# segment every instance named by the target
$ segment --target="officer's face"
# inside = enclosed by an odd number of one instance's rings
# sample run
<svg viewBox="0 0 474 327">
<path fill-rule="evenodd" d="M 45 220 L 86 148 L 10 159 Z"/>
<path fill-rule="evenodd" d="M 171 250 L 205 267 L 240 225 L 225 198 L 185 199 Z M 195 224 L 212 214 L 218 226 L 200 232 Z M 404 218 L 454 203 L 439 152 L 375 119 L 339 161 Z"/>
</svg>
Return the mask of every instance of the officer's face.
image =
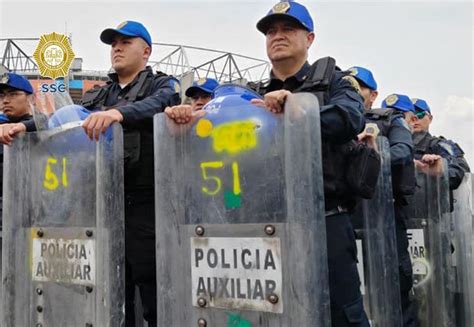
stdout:
<svg viewBox="0 0 474 327">
<path fill-rule="evenodd" d="M 204 106 L 206 104 L 211 100 L 211 96 L 209 93 L 203 92 L 196 92 L 191 98 L 191 106 L 193 110 L 194 111 L 201 110 Z"/>
<path fill-rule="evenodd" d="M 297 63 L 306 59 L 308 50 L 314 40 L 314 33 L 306 31 L 293 21 L 285 20 L 278 20 L 270 24 L 266 34 L 266 41 L 267 55 L 272 62 L 284 61 L 285 60 L 292 59 Z"/>
<path fill-rule="evenodd" d="M 6 89 L 0 91 L 0 106 L 4 114 L 9 118 L 18 118 L 23 116 L 29 113 L 30 109 L 30 100 L 31 96 L 24 92 L 19 90 L 13 89 Z"/>
<path fill-rule="evenodd" d="M 425 112 L 421 112 L 423 113 L 417 113 L 417 115 L 414 115 L 409 123 L 413 130 L 413 132 L 427 132 L 429 129 L 429 124 L 430 126 L 432 120 L 432 116 Z"/>
<path fill-rule="evenodd" d="M 378 92 L 370 89 L 361 85 L 360 84 L 361 94 L 364 99 L 364 106 L 366 110 L 370 110 L 378 95 Z"/>
<path fill-rule="evenodd" d="M 111 62 L 114 69 L 119 75 L 133 73 L 141 71 L 145 67 L 152 50 L 145 41 L 137 37 L 134 38 L 117 35 L 111 45 Z"/>
</svg>

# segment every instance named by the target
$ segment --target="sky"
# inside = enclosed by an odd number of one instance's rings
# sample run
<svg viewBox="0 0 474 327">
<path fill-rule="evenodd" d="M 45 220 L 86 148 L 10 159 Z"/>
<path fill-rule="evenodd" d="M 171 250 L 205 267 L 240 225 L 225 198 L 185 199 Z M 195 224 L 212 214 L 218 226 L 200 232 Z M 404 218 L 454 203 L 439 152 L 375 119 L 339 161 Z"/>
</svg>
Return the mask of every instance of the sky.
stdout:
<svg viewBox="0 0 474 327">
<path fill-rule="evenodd" d="M 473 1 L 301 1 L 312 13 L 317 38 L 310 51 L 309 62 L 325 56 L 334 56 L 339 67 L 346 69 L 354 65 L 367 67 L 372 70 L 379 86 L 379 95 L 376 106 L 390 93 L 400 93 L 427 100 L 434 116 L 431 131 L 433 135 L 442 135 L 459 143 L 464 150 L 469 163 L 474 166 L 474 141 L 473 121 L 474 103 L 473 78 L 474 74 L 473 57 L 474 8 Z M 0 38 L 37 37 L 44 33 L 58 32 L 71 34 L 73 49 L 77 57 L 83 58 L 83 70 L 109 70 L 109 46 L 100 43 L 99 34 L 103 29 L 116 26 L 124 20 L 134 20 L 142 22 L 150 31 L 153 41 L 202 47 L 226 51 L 266 59 L 264 37 L 255 27 L 256 22 L 266 14 L 276 1 L 232 1 L 228 0 L 214 1 L 112 1 L 108 0 L 84 1 L 36 1 L 32 2 L 0 0 Z M 156 59 L 160 57 L 159 51 L 155 51 L 152 58 Z"/>
</svg>

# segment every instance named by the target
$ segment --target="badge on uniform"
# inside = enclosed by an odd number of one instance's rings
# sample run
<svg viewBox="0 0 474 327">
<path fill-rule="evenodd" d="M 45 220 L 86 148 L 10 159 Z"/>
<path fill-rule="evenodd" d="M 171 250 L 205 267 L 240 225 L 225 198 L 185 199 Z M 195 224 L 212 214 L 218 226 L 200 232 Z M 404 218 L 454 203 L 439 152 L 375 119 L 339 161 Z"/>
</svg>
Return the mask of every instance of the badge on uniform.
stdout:
<svg viewBox="0 0 474 327">
<path fill-rule="evenodd" d="M 195 83 L 199 86 L 201 86 L 205 84 L 207 80 L 206 78 L 201 78 Z"/>
<path fill-rule="evenodd" d="M 3 84 L 7 84 L 9 80 L 9 77 L 7 73 L 3 74 L 0 78 L 0 83 Z"/>
<path fill-rule="evenodd" d="M 128 21 L 125 21 L 121 23 L 117 26 L 116 30 L 117 29 L 121 29 L 126 25 L 128 24 Z"/>
<path fill-rule="evenodd" d="M 385 100 L 386 104 L 389 106 L 391 106 L 395 104 L 398 100 L 398 99 L 397 95 L 393 94 L 391 95 L 389 95 Z"/>
<path fill-rule="evenodd" d="M 378 124 L 372 123 L 368 123 L 367 125 L 366 123 L 365 129 L 364 131 L 368 134 L 370 134 L 374 136 L 376 138 L 378 135 L 380 131 L 377 125 Z"/>
<path fill-rule="evenodd" d="M 180 93 L 181 92 L 181 88 L 179 82 L 173 79 L 171 79 L 170 82 L 171 89 L 172 87 L 176 93 Z"/>
<path fill-rule="evenodd" d="M 290 4 L 287 2 L 279 2 L 281 3 L 277 3 L 272 9 L 272 12 L 275 13 L 286 13 L 290 8 Z"/>
<path fill-rule="evenodd" d="M 357 68 L 352 68 L 350 69 L 349 70 L 350 74 L 353 76 L 357 76 L 358 72 Z"/>
<path fill-rule="evenodd" d="M 349 82 L 356 91 L 359 94 L 363 93 L 362 92 L 359 84 L 355 78 L 351 75 L 348 75 L 341 78 Z"/>
</svg>

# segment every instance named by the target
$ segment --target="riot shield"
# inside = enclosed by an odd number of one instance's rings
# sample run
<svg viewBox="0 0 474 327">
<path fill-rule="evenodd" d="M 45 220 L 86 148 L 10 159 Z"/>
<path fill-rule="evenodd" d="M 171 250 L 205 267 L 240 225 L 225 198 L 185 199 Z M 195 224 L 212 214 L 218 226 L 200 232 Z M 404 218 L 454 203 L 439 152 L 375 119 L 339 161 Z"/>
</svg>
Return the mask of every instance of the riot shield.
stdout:
<svg viewBox="0 0 474 327">
<path fill-rule="evenodd" d="M 417 170 L 416 174 L 417 182 L 417 189 L 409 207 L 407 225 L 407 231 L 409 242 L 409 250 L 412 261 L 414 281 L 414 300 L 416 305 L 418 318 L 421 326 L 438 327 L 455 326 L 454 307 L 454 294 L 453 290 L 454 284 L 451 257 L 450 217 L 451 218 L 449 195 L 449 184 L 446 161 L 444 162 L 443 173 L 439 174 L 424 173 Z"/>
<path fill-rule="evenodd" d="M 286 102 L 284 115 L 276 115 L 249 103 L 249 98 L 259 96 L 247 91 L 242 94 L 228 94 L 216 97 L 205 108 L 206 114 L 189 130 L 177 136 L 170 136 L 169 122 L 163 114 L 155 116 L 155 146 L 157 273 L 157 304 L 158 326 L 330 326 L 328 278 L 319 124 L 319 110 L 316 98 L 310 94 L 291 95 Z"/>
<path fill-rule="evenodd" d="M 453 212 L 452 216 L 453 248 L 453 264 L 455 275 L 455 294 L 456 326 L 474 326 L 474 283 L 474 274 L 472 262 L 472 244 L 473 228 L 472 224 L 471 181 L 471 174 L 466 174 L 462 182 L 458 188 L 453 191 Z"/>
<path fill-rule="evenodd" d="M 356 232 L 358 248 L 359 274 L 361 278 L 361 292 L 364 298 L 364 305 L 372 327 L 402 326 L 402 314 L 400 298 L 395 222 L 391 176 L 390 148 L 388 140 L 380 135 L 377 139 L 377 146 L 381 159 L 381 170 L 379 175 L 376 193 L 371 200 L 361 200 L 356 209 L 353 222 Z"/>
<path fill-rule="evenodd" d="M 89 140 L 81 127 L 69 128 L 57 128 L 36 133 L 28 133 L 15 139 L 11 147 L 5 147 L 4 186 L 3 293 L 3 326 L 9 327 L 26 326 L 46 327 L 99 326 L 124 326 L 124 225 L 123 202 L 123 152 L 122 133 L 120 125 L 115 125 L 97 142 Z"/>
</svg>

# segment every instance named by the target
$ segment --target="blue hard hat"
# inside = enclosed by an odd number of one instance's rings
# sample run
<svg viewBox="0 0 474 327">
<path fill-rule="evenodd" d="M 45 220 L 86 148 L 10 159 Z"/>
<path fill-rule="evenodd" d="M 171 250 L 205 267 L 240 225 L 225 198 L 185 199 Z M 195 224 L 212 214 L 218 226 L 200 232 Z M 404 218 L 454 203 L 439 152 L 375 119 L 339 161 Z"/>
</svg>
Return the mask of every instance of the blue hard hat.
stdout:
<svg viewBox="0 0 474 327">
<path fill-rule="evenodd" d="M 259 94 L 252 90 L 243 86 L 235 84 L 224 84 L 219 86 L 214 90 L 213 97 L 214 98 L 226 96 L 228 95 L 239 96 L 243 99 L 249 101 L 254 98 L 258 99 L 262 99 L 262 98 Z"/>
<path fill-rule="evenodd" d="M 417 110 L 424 111 L 429 113 L 431 114 L 430 108 L 426 101 L 422 99 L 412 98 L 411 100 L 414 105 L 416 111 Z"/>
<path fill-rule="evenodd" d="M 263 108 L 256 106 L 249 101 L 255 98 L 263 98 L 253 91 L 245 87 L 234 84 L 224 84 L 215 89 L 213 99 L 205 105 L 203 109 L 207 114 L 202 118 L 210 121 L 215 126 L 225 123 L 244 120 L 250 120 L 256 122 L 258 126 L 258 134 L 263 137 L 267 137 L 272 129 L 276 126 L 277 120 L 276 115 Z"/>
<path fill-rule="evenodd" d="M 112 44 L 112 43 L 117 35 L 122 35 L 130 37 L 139 37 L 143 39 L 151 48 L 152 42 L 150 34 L 147 30 L 141 23 L 133 21 L 125 21 L 120 24 L 116 29 L 110 28 L 106 29 L 101 33 L 100 37 L 101 41 L 107 44 Z"/>
<path fill-rule="evenodd" d="M 294 21 L 310 32 L 314 31 L 313 21 L 310 14 L 305 6 L 293 1 L 286 1 L 284 2 L 280 2 L 274 5 L 267 15 L 261 19 L 257 24 L 257 29 L 264 34 L 266 34 L 270 24 L 276 19 L 286 18 Z"/>
<path fill-rule="evenodd" d="M 350 68 L 349 67 L 350 74 L 353 76 L 360 82 L 372 90 L 377 90 L 377 84 L 375 80 L 371 71 L 363 67 L 358 66 L 354 66 Z"/>
<path fill-rule="evenodd" d="M 33 94 L 33 88 L 29 81 L 24 77 L 20 75 L 12 73 L 6 73 L 0 76 L 0 90 L 7 88 L 11 88 L 23 91 L 29 94 Z"/>
<path fill-rule="evenodd" d="M 399 110 L 403 112 L 415 112 L 415 108 L 412 102 L 408 96 L 401 94 L 391 94 L 384 99 L 382 103 L 382 108 L 391 108 Z"/>
<path fill-rule="evenodd" d="M 68 123 L 75 122 L 83 121 L 90 115 L 91 111 L 79 105 L 69 105 L 59 109 L 49 118 L 48 123 L 48 128 L 54 128 L 59 127 Z"/>
<path fill-rule="evenodd" d="M 194 81 L 192 86 L 187 89 L 185 93 L 186 97 L 193 97 L 196 92 L 201 91 L 207 93 L 212 94 L 215 89 L 219 84 L 220 83 L 216 80 L 211 78 L 202 78 L 197 81 Z"/>
</svg>

